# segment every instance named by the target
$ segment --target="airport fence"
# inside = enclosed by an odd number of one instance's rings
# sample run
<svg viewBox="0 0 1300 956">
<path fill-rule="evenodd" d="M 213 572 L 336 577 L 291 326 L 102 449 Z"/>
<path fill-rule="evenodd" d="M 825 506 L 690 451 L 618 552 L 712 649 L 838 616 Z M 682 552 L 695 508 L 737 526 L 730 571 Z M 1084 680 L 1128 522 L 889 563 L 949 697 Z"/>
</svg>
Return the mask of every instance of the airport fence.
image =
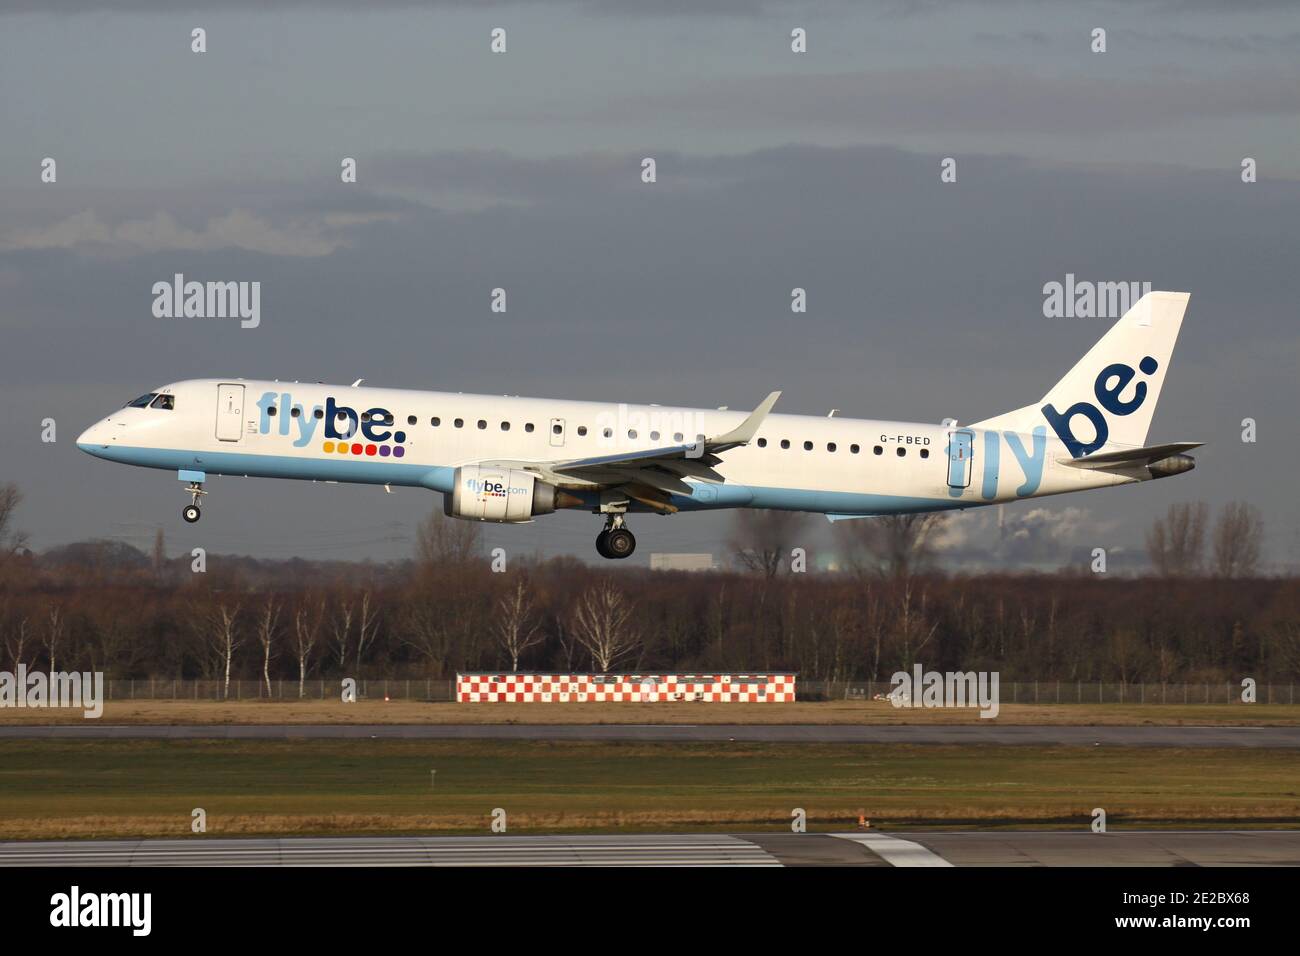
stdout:
<svg viewBox="0 0 1300 956">
<path fill-rule="evenodd" d="M 1033 681 L 1000 681 L 999 699 L 1002 704 L 1083 704 L 1176 705 L 1241 703 L 1243 691 L 1240 682 L 1136 683 L 1039 680 Z M 105 692 L 108 700 L 200 700 L 279 701 L 340 699 L 343 689 L 339 679 L 308 679 L 300 688 L 297 680 L 271 680 L 269 690 L 265 681 L 230 680 L 228 692 L 222 680 L 189 680 L 162 678 L 107 678 Z M 449 702 L 455 699 L 455 679 L 389 678 L 357 680 L 357 699 Z M 797 701 L 857 700 L 869 701 L 886 696 L 894 687 L 889 681 L 833 681 L 799 680 L 796 686 Z M 1254 691 L 1257 702 L 1265 704 L 1296 704 L 1295 683 L 1258 683 Z"/>
</svg>

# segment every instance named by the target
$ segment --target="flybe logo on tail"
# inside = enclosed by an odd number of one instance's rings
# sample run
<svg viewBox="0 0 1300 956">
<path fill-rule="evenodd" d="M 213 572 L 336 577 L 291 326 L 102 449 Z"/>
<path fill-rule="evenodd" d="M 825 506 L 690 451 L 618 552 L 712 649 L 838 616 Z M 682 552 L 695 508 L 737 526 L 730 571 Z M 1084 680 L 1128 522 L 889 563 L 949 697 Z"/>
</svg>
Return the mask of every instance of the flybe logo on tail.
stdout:
<svg viewBox="0 0 1300 956">
<path fill-rule="evenodd" d="M 1105 366 L 1095 379 L 1094 392 L 1097 402 L 1101 407 L 1085 401 L 1077 402 L 1060 412 L 1050 402 L 1039 410 L 1075 459 L 1092 453 L 1103 447 L 1109 439 L 1109 426 L 1103 410 L 1118 416 L 1127 416 L 1142 406 L 1149 392 L 1146 382 L 1138 381 L 1134 387 L 1132 397 L 1126 401 L 1119 397 L 1139 373 L 1134 368 L 1121 362 Z M 1092 424 L 1095 433 L 1092 441 L 1085 443 L 1076 438 L 1073 429 L 1073 420 L 1081 415 Z M 1139 363 L 1138 368 L 1145 376 L 1152 376 L 1160 366 L 1155 358 L 1146 355 Z"/>
</svg>

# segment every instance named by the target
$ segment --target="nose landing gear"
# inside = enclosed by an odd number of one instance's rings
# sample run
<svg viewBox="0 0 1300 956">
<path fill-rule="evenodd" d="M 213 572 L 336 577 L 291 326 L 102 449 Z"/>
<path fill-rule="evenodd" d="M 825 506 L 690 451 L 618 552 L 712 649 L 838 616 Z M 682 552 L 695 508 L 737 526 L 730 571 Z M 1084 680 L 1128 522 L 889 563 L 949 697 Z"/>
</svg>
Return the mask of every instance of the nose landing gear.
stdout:
<svg viewBox="0 0 1300 956">
<path fill-rule="evenodd" d="M 621 559 L 629 557 L 634 551 L 636 546 L 636 540 L 634 536 L 624 525 L 624 518 L 622 514 L 612 514 L 607 519 L 605 528 L 598 536 L 596 540 L 596 549 L 601 556 L 608 559 Z"/>
<path fill-rule="evenodd" d="M 201 497 L 207 493 L 202 487 L 202 482 L 192 481 L 186 489 L 191 496 L 191 504 L 184 508 L 182 514 L 184 520 L 188 523 L 195 523 L 201 518 L 201 511 L 198 505 Z"/>
</svg>

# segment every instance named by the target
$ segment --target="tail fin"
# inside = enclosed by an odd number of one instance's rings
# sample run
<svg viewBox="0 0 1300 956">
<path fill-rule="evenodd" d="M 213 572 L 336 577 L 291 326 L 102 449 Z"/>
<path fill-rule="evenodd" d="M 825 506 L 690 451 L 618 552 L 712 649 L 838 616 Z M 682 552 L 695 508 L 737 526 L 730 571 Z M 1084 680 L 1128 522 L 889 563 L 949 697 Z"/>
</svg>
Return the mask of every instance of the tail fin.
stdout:
<svg viewBox="0 0 1300 956">
<path fill-rule="evenodd" d="M 1190 295 L 1182 292 L 1151 292 L 1141 298 L 1038 403 L 977 423 L 973 426 L 1031 433 L 1040 426 L 1052 430 L 1076 459 L 1110 444 L 1137 447 L 1144 445 Z"/>
</svg>

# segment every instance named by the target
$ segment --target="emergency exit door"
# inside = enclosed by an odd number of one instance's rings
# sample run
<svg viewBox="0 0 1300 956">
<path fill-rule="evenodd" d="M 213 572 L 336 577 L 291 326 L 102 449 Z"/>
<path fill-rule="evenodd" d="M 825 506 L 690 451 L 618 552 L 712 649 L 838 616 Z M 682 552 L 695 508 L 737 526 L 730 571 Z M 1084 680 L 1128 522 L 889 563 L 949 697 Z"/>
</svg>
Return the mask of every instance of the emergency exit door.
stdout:
<svg viewBox="0 0 1300 956">
<path fill-rule="evenodd" d="M 951 489 L 963 489 L 969 486 L 971 478 L 973 453 L 973 432 L 966 430 L 949 431 L 949 451 L 948 484 Z"/>
<path fill-rule="evenodd" d="M 238 442 L 243 434 L 243 409 L 245 386 L 233 384 L 219 384 L 218 387 L 216 426 L 216 436 L 220 441 Z"/>
</svg>

